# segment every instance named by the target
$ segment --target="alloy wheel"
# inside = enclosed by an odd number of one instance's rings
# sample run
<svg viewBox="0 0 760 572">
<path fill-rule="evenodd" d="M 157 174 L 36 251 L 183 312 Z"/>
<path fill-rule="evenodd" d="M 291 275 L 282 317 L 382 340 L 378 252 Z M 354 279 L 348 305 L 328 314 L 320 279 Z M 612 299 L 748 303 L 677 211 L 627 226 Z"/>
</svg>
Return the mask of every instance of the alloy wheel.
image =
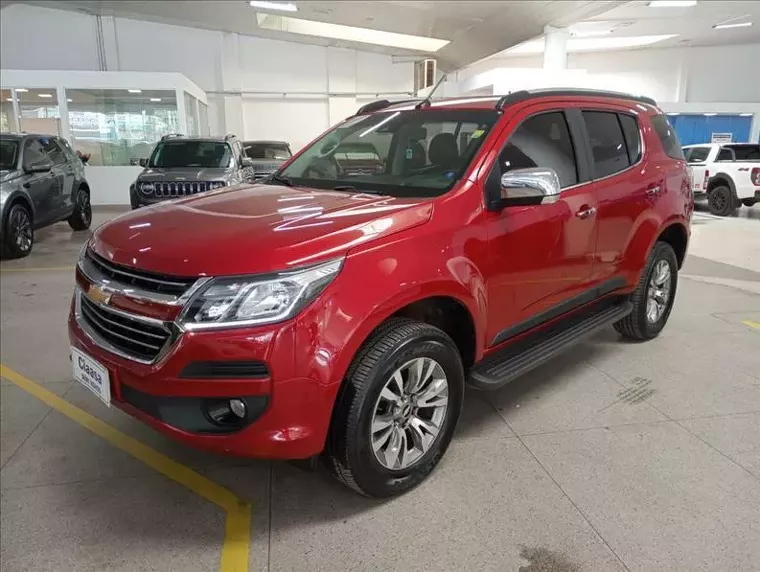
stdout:
<svg viewBox="0 0 760 572">
<path fill-rule="evenodd" d="M 647 299 L 646 312 L 647 320 L 651 323 L 656 323 L 666 311 L 670 297 L 672 279 L 670 266 L 667 261 L 661 259 L 656 264 L 652 272 L 647 289 Z"/>
<path fill-rule="evenodd" d="M 92 210 L 89 195 L 85 191 L 80 191 L 78 195 L 77 202 L 77 206 L 81 215 L 81 219 L 85 226 L 89 226 L 91 222 Z"/>
<path fill-rule="evenodd" d="M 31 221 L 27 212 L 22 208 L 17 208 L 12 214 L 10 224 L 13 240 L 16 246 L 20 252 L 25 253 L 31 249 L 32 245 L 32 230 Z"/>
<path fill-rule="evenodd" d="M 443 426 L 448 408 L 449 386 L 444 370 L 438 362 L 430 358 L 420 357 L 407 362 L 394 372 L 386 382 L 375 405 L 371 422 L 370 438 L 375 457 L 382 466 L 390 470 L 402 470 L 410 467 L 421 459 L 433 446 Z"/>
</svg>

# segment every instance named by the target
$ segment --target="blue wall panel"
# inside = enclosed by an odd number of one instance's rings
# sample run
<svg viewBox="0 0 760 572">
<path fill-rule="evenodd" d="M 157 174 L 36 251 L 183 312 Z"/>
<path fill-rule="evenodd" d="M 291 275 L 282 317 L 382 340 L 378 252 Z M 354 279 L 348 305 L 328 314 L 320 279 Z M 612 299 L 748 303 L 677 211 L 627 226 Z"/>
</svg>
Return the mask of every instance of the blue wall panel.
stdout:
<svg viewBox="0 0 760 572">
<path fill-rule="evenodd" d="M 668 117 L 676 132 L 682 145 L 709 143 L 713 133 L 732 133 L 732 142 L 740 143 L 749 141 L 752 118 L 738 115 L 718 115 L 712 116 L 684 114 L 682 115 L 672 115 Z"/>
</svg>

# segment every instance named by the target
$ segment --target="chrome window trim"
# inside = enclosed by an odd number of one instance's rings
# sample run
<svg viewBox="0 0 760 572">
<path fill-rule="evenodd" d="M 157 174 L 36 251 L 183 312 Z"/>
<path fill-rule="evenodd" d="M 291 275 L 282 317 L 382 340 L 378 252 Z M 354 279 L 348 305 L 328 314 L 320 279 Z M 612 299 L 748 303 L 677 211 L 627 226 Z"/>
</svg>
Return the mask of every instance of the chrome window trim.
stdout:
<svg viewBox="0 0 760 572">
<path fill-rule="evenodd" d="M 212 278 L 207 277 L 199 278 L 180 296 L 148 291 L 138 287 L 125 285 L 113 280 L 101 272 L 84 256 L 78 263 L 78 267 L 84 276 L 92 283 L 96 285 L 106 293 L 120 295 L 137 300 L 157 303 L 172 306 L 182 306 L 202 287 Z M 138 275 L 133 275 L 138 278 L 143 278 Z M 124 275 L 130 275 L 127 271 Z"/>
<path fill-rule="evenodd" d="M 167 322 L 118 310 L 114 308 L 104 306 L 90 299 L 91 303 L 119 315 L 154 326 L 162 327 L 168 334 L 167 341 L 152 360 L 147 360 L 133 356 L 117 348 L 94 331 L 83 318 L 81 306 L 81 297 L 85 294 L 78 285 L 75 289 L 75 296 L 74 313 L 77 324 L 93 344 L 108 352 L 127 360 L 146 365 L 152 365 L 158 362 L 166 355 L 181 336 L 182 332 L 173 330 L 170 326 L 173 322 Z"/>
</svg>

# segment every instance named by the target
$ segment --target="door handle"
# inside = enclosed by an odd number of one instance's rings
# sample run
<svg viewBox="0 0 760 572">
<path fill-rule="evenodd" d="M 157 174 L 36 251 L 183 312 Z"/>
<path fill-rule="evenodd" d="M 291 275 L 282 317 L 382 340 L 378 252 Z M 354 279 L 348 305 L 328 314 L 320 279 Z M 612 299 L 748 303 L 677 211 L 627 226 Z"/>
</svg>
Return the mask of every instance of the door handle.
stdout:
<svg viewBox="0 0 760 572">
<path fill-rule="evenodd" d="M 575 216 L 581 219 L 585 219 L 595 214 L 597 209 L 594 207 L 590 207 L 588 208 L 584 208 L 578 211 L 577 211 Z"/>
<path fill-rule="evenodd" d="M 650 196 L 654 196 L 660 193 L 661 188 L 659 187 L 661 186 L 653 186 L 646 190 L 646 194 Z"/>
</svg>

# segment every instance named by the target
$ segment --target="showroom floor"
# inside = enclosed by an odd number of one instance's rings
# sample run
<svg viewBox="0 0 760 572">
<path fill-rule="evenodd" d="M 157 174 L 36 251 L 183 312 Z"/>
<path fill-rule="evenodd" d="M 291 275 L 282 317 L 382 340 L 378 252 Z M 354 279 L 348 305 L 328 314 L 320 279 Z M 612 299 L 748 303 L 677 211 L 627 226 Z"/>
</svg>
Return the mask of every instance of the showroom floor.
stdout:
<svg viewBox="0 0 760 572">
<path fill-rule="evenodd" d="M 113 408 L 109 409 L 71 380 L 65 320 L 72 287 L 72 266 L 85 235 L 72 233 L 65 224 L 39 232 L 33 255 L 25 260 L 3 262 L 0 278 L 2 310 L 2 464 L 2 565 L 7 571 L 174 570 L 190 571 L 229 570 L 246 555 L 247 545 L 234 539 L 248 524 L 196 493 L 220 485 L 251 510 L 250 571 L 402 570 L 563 572 L 757 570 L 760 556 L 760 272 L 760 205 L 727 220 L 697 213 L 692 250 L 681 275 L 674 313 L 660 338 L 645 344 L 621 343 L 611 330 L 493 395 L 469 392 L 459 433 L 443 462 L 427 482 L 405 496 L 384 503 L 363 499 L 320 473 L 308 473 L 289 464 L 227 459 L 198 453 L 171 442 Z M 197 474 L 202 476 L 192 491 L 181 484 Z M 113 210 L 96 213 L 99 222 L 113 215 Z"/>
</svg>

